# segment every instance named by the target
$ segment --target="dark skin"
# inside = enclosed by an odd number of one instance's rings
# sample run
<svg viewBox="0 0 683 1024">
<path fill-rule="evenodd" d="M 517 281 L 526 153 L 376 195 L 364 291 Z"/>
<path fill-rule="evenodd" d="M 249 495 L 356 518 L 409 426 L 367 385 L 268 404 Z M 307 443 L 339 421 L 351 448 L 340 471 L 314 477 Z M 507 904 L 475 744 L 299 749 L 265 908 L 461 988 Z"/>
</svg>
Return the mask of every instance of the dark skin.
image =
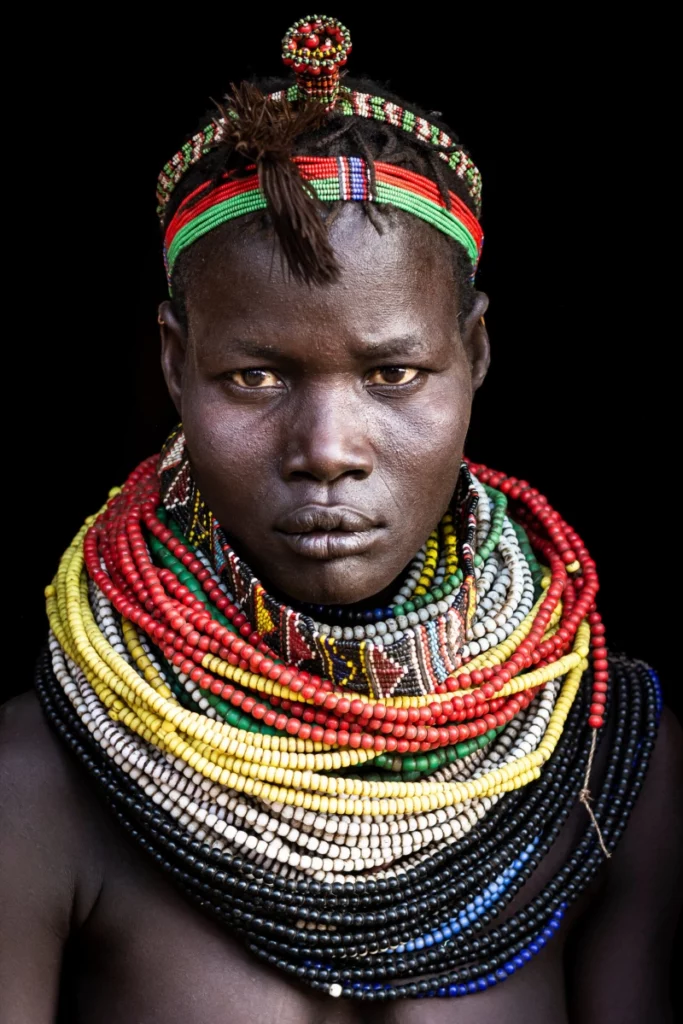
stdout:
<svg viewBox="0 0 683 1024">
<path fill-rule="evenodd" d="M 208 501 L 239 547 L 272 587 L 298 598 L 318 602 L 357 602 L 387 590 L 440 517 L 452 494 L 475 392 L 488 366 L 488 341 L 479 320 L 487 302 L 481 295 L 470 316 L 461 318 L 445 240 L 417 222 L 399 221 L 379 236 L 356 208 L 349 208 L 334 223 L 331 234 L 343 271 L 336 285 L 309 289 L 283 276 L 269 236 L 256 234 L 238 244 L 229 230 L 217 241 L 188 294 L 189 331 L 184 333 L 167 304 L 162 307 L 163 364 L 168 386 L 184 422 L 195 471 Z M 362 1006 L 317 996 L 253 961 L 229 934 L 194 909 L 122 834 L 77 767 L 45 724 L 33 695 L 5 705 L 0 726 L 3 809 L 0 850 L 0 1018 L 8 1024 L 43 1024 L 54 1019 L 60 986 L 73 996 L 62 1017 L 71 1024 L 179 1024 L 272 1021 L 278 1024 L 456 1022 L 463 1024 L 667 1022 L 666 965 L 676 911 L 683 837 L 678 806 L 682 776 L 680 728 L 665 714 L 645 787 L 617 852 L 555 938 L 533 962 L 503 985 L 469 999 Z M 585 808 L 577 805 L 558 841 L 508 911 L 532 898 L 562 862 L 587 825 Z M 605 768 L 602 754 L 595 765 L 596 779 Z"/>
<path fill-rule="evenodd" d="M 208 503 L 258 573 L 285 594 L 316 603 L 352 603 L 376 595 L 394 581 L 447 509 L 458 475 L 474 392 L 483 381 L 489 362 L 488 338 L 480 320 L 489 302 L 481 293 L 464 323 L 458 314 L 458 295 L 452 275 L 448 241 L 421 222 L 401 219 L 380 236 L 359 208 L 351 206 L 336 219 L 331 232 L 343 271 L 338 283 L 317 289 L 292 283 L 273 260 L 272 241 L 265 235 L 250 236 L 246 259 L 241 242 L 228 232 L 216 258 L 201 260 L 204 267 L 187 298 L 189 337 L 180 328 L 168 303 L 162 307 L 163 367 L 169 391 L 183 422 L 197 480 Z M 321 506 L 353 513 L 352 530 L 315 531 L 307 547 L 293 519 Z"/>
</svg>

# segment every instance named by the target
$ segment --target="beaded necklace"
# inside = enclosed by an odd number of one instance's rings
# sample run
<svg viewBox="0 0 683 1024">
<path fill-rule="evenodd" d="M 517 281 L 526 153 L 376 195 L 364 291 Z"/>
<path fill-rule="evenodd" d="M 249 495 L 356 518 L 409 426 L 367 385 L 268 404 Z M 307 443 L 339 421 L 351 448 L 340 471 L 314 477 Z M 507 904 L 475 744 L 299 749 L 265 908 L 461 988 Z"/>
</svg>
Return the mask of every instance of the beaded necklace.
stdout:
<svg viewBox="0 0 683 1024">
<path fill-rule="evenodd" d="M 461 664 L 460 652 L 466 631 L 474 616 L 476 596 L 474 565 L 486 559 L 500 539 L 500 529 L 484 532 L 481 550 L 473 556 L 473 544 L 478 525 L 480 537 L 490 520 L 486 513 L 477 521 L 477 508 L 489 502 L 483 488 L 473 482 L 467 468 L 463 467 L 456 503 L 464 532 L 459 569 L 452 513 L 447 514 L 436 536 L 443 532 L 446 578 L 435 590 L 412 595 L 412 601 L 360 614 L 354 626 L 320 622 L 275 600 L 233 550 L 196 489 L 181 430 L 172 434 L 160 457 L 161 499 L 185 538 L 194 540 L 223 577 L 229 598 L 237 601 L 249 621 L 254 623 L 263 642 L 286 661 L 328 678 L 334 684 L 379 697 L 392 694 L 429 693 Z"/>
<path fill-rule="evenodd" d="M 158 457 L 145 460 L 76 535 L 46 593 L 50 635 L 35 681 L 47 718 L 88 772 L 127 834 L 198 906 L 236 933 L 255 956 L 321 993 L 373 1002 L 416 997 L 463 997 L 498 985 L 527 964 L 555 934 L 569 905 L 578 898 L 622 835 L 646 772 L 662 706 L 657 677 L 648 667 L 608 654 L 597 602 L 596 566 L 578 535 L 528 482 L 467 462 L 462 467 L 451 507 L 402 575 L 390 605 L 369 609 L 283 604 L 254 575 L 200 496 L 179 427 Z M 283 40 L 283 60 L 295 73 L 296 85 L 270 99 L 321 103 L 341 115 L 372 118 L 418 136 L 462 179 L 479 216 L 482 178 L 467 154 L 436 126 L 382 98 L 344 89 L 339 74 L 352 48 L 348 30 L 336 20 L 318 15 L 297 21 Z M 296 159 L 302 183 L 321 199 L 390 203 L 427 221 L 459 242 L 475 269 L 483 241 L 478 221 L 455 194 L 443 197 L 433 182 L 404 169 L 355 157 Z M 256 175 L 220 180 L 187 196 L 166 228 L 165 254 L 169 279 L 179 253 L 214 226 L 267 205 Z M 505 908 L 533 875 L 579 800 L 591 815 L 566 863 L 512 915 Z M 164 168 L 157 184 L 160 217 L 184 174 L 228 134 L 222 117 L 192 138 Z M 588 795 L 591 766 L 608 709 L 613 723 L 604 776 L 593 804 Z"/>
<path fill-rule="evenodd" d="M 307 616 L 280 606 L 231 549 L 192 479 L 180 429 L 170 437 L 159 460 L 146 460 L 77 535 L 47 593 L 52 638 L 37 675 L 38 691 L 49 719 L 90 772 L 122 825 L 199 906 L 225 923 L 261 959 L 329 995 L 380 1001 L 416 996 L 459 997 L 496 985 L 526 964 L 555 933 L 565 912 L 619 840 L 643 779 L 656 731 L 659 700 L 657 677 L 641 665 L 606 656 L 603 626 L 594 605 L 597 582 L 594 564 L 577 535 L 528 484 L 471 464 L 463 469 L 451 511 L 417 559 L 417 584 L 403 606 L 421 597 L 428 616 L 438 569 L 456 585 L 430 623 L 460 610 L 463 634 L 449 674 L 422 675 L 420 689 L 382 694 L 314 672 L 309 619 L 306 656 L 287 637 Z M 566 865 L 523 909 L 500 923 L 499 917 L 542 859 L 583 792 L 612 682 L 615 724 L 605 779 L 592 809 L 594 816 Z M 399 631 L 426 629 L 422 619 L 402 625 L 394 604 L 365 628 L 395 619 Z M 347 643 L 376 646 L 379 637 L 366 634 Z M 398 665 L 401 640 L 387 645 Z"/>
</svg>

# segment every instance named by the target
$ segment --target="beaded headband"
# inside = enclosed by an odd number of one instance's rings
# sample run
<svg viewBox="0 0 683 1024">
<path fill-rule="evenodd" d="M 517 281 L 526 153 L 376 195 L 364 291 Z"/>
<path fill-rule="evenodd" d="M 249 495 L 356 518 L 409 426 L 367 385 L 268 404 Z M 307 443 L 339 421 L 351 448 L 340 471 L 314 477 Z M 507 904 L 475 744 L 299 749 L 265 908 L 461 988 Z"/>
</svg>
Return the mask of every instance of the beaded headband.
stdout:
<svg viewBox="0 0 683 1024">
<path fill-rule="evenodd" d="M 282 61 L 295 72 L 296 85 L 270 94 L 268 99 L 293 103 L 320 103 L 342 115 L 368 118 L 393 125 L 431 144 L 440 158 L 460 177 L 473 201 L 476 217 L 456 195 L 449 191 L 449 204 L 445 203 L 436 185 L 428 178 L 387 164 L 375 163 L 374 188 L 370 184 L 371 176 L 366 162 L 359 157 L 331 158 L 293 157 L 302 178 L 322 201 L 355 200 L 388 204 L 418 216 L 464 246 L 475 272 L 484 238 L 477 218 L 481 208 L 481 174 L 471 159 L 440 127 L 380 96 L 345 89 L 340 83 L 340 69 L 345 65 L 352 48 L 349 31 L 336 19 L 315 15 L 297 21 L 284 35 Z M 164 244 L 164 256 L 169 286 L 175 262 L 183 250 L 219 224 L 266 207 L 268 203 L 255 175 L 235 181 L 222 180 L 216 189 L 199 202 L 197 196 L 206 183 L 185 199 L 166 229 Z M 227 119 L 221 115 L 193 136 L 164 166 L 157 181 L 157 213 L 163 225 L 167 206 L 175 189 L 187 171 L 227 137 Z"/>
<path fill-rule="evenodd" d="M 483 241 L 483 234 L 477 219 L 457 195 L 449 192 L 450 210 L 446 204 L 436 184 L 423 176 L 397 166 L 380 162 L 374 163 L 374 188 L 370 168 L 364 159 L 356 157 L 316 157 L 298 156 L 293 158 L 303 181 L 308 182 L 319 199 L 325 202 L 357 201 L 389 204 L 419 217 L 461 244 L 476 268 Z M 181 252 L 210 231 L 229 220 L 266 208 L 266 198 L 259 186 L 258 175 L 254 174 L 242 179 L 227 179 L 203 198 L 197 199 L 206 186 L 200 186 L 189 195 L 178 208 L 166 231 L 164 241 L 164 256 L 169 288 L 174 266 Z"/>
<path fill-rule="evenodd" d="M 433 145 L 438 156 L 462 179 L 473 202 L 477 216 L 481 214 L 482 181 L 480 172 L 468 154 L 464 151 L 442 130 L 425 119 L 383 97 L 342 88 L 334 107 L 335 112 L 348 116 L 358 116 L 393 125 Z M 156 194 L 158 215 L 163 224 L 166 208 L 177 185 L 190 168 L 222 141 L 225 129 L 225 118 L 219 117 L 197 133 L 165 164 L 158 177 Z M 286 99 L 294 103 L 300 98 L 299 85 L 294 85 L 269 95 L 274 100 Z"/>
</svg>

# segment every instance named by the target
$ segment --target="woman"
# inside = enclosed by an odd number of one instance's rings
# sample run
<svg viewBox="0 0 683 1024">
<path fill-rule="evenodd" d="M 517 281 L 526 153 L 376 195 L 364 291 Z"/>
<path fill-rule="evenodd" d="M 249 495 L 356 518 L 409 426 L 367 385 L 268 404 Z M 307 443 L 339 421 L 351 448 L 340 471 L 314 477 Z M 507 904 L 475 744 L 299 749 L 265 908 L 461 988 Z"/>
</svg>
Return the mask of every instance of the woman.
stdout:
<svg viewBox="0 0 683 1024">
<path fill-rule="evenodd" d="M 170 296 L 159 309 L 164 375 L 182 425 L 79 532 L 46 596 L 52 634 L 35 681 L 38 697 L 9 705 L 2 722 L 9 803 L 1 875 L 4 885 L 2 987 L 11 1019 L 40 1021 L 54 1014 L 61 973 L 77 994 L 73 1015 L 82 1020 L 199 1020 L 228 1011 L 235 1019 L 363 1020 L 368 1013 L 398 1020 L 665 1020 L 667 1003 L 657 966 L 664 965 L 681 828 L 672 812 L 680 769 L 674 728 L 661 711 L 657 676 L 644 665 L 607 654 L 593 562 L 580 538 L 528 483 L 462 460 L 472 400 L 488 369 L 487 298 L 473 284 L 481 247 L 479 171 L 450 129 L 369 83 L 339 78 L 351 50 L 348 30 L 332 18 L 297 21 L 284 39 L 283 56 L 295 79 L 241 86 L 161 171 L 158 194 Z"/>
</svg>

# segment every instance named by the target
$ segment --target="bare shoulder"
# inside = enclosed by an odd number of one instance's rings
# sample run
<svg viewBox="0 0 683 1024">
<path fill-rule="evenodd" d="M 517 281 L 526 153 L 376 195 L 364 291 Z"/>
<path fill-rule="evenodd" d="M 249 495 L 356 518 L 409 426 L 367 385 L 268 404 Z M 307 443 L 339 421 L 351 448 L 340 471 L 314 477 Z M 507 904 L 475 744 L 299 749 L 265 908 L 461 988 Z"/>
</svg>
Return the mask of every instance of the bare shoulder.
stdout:
<svg viewBox="0 0 683 1024">
<path fill-rule="evenodd" d="M 30 769 L 35 760 L 36 769 L 40 770 L 41 765 L 48 764 L 53 769 L 60 765 L 66 769 L 66 757 L 58 741 L 49 728 L 35 692 L 30 691 L 12 699 L 0 706 L 0 755 L 4 769 L 10 769 L 17 758 L 25 759 L 23 767 Z"/>
<path fill-rule="evenodd" d="M 588 1024 L 617 1020 L 622 1024 L 639 1024 L 646 1020 L 668 1023 L 674 1019 L 668 999 L 668 970 L 682 895 L 680 865 L 683 854 L 683 814 L 679 795 L 683 778 L 683 735 L 676 717 L 665 708 L 645 779 L 621 841 L 606 866 L 603 882 L 572 936 L 573 955 L 568 959 L 567 990 L 570 1020 Z"/>
<path fill-rule="evenodd" d="M 75 909 L 85 912 L 95 899 L 98 889 L 98 840 L 92 814 L 93 800 L 79 770 L 45 719 L 36 695 L 31 692 L 17 697 L 0 707 L 0 811 L 3 823 L 0 859 L 4 870 L 19 881 L 24 872 L 30 870 L 34 879 L 51 888 L 50 895 L 61 903 L 68 900 Z"/>
<path fill-rule="evenodd" d="M 668 708 L 664 708 L 654 748 L 645 780 L 622 840 L 609 864 L 608 881 L 611 886 L 646 887 L 652 896 L 660 892 L 662 904 L 675 905 L 675 891 L 680 890 L 679 869 L 683 853 L 683 805 L 679 799 L 683 781 L 683 730 L 675 715 Z"/>
<path fill-rule="evenodd" d="M 35 692 L 29 692 L 11 700 L 0 708 L 0 782 L 5 813 L 29 816 L 34 810 L 45 816 L 43 823 L 47 828 L 56 819 L 62 819 L 79 801 L 81 786 L 67 753 L 45 719 Z"/>
</svg>

